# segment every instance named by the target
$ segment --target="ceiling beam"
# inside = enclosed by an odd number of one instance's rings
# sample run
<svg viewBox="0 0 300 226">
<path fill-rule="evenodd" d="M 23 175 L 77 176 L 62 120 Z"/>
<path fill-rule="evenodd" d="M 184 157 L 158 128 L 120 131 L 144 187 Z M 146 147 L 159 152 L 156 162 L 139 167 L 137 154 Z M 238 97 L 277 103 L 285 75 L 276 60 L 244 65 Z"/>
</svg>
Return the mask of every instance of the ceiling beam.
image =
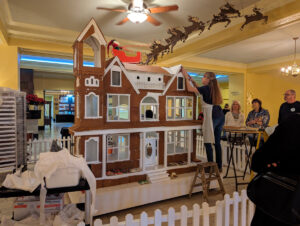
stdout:
<svg viewBox="0 0 300 226">
<path fill-rule="evenodd" d="M 252 37 L 266 33 L 271 31 L 291 24 L 300 21 L 300 0 L 296 0 L 280 7 L 274 9 L 266 13 L 269 17 L 268 24 L 261 25 L 262 21 L 254 22 L 245 27 L 243 31 L 239 30 L 242 24 L 238 24 L 219 32 L 209 36 L 205 38 L 199 39 L 189 44 L 182 45 L 182 47 L 175 49 L 173 54 L 166 55 L 163 59 L 159 59 L 158 63 L 161 65 L 168 66 L 175 64 L 183 60 L 191 57 L 223 47 L 229 45 L 248 39 Z"/>
<path fill-rule="evenodd" d="M 0 44 L 3 45 L 8 46 L 8 35 L 5 27 L 1 20 L 0 21 Z"/>
</svg>

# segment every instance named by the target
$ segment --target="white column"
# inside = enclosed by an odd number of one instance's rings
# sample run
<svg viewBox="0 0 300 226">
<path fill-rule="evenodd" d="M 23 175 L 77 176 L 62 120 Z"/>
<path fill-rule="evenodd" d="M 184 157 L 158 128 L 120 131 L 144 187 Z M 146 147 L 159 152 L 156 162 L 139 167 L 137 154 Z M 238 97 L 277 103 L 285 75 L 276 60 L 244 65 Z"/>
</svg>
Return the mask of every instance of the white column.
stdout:
<svg viewBox="0 0 300 226">
<path fill-rule="evenodd" d="M 167 137 L 168 131 L 164 131 L 164 167 L 167 168 L 167 163 L 168 165 L 167 158 Z"/>
<path fill-rule="evenodd" d="M 188 130 L 188 165 L 190 165 L 191 161 L 192 144 L 192 130 Z"/>
<path fill-rule="evenodd" d="M 106 136 L 104 133 L 102 136 L 102 178 L 105 178 L 106 176 L 106 152 L 107 154 L 106 145 Z"/>
<path fill-rule="evenodd" d="M 142 139 L 142 151 L 141 149 L 142 155 L 142 164 L 143 162 L 142 167 L 143 171 L 145 171 L 145 161 L 144 163 L 145 157 L 145 144 L 146 134 L 144 131 L 142 134 L 143 138 Z"/>
<path fill-rule="evenodd" d="M 144 146 L 143 141 L 143 133 L 141 133 L 139 134 L 140 140 L 140 155 L 139 164 L 139 168 L 142 169 L 143 165 L 143 144 Z"/>
</svg>

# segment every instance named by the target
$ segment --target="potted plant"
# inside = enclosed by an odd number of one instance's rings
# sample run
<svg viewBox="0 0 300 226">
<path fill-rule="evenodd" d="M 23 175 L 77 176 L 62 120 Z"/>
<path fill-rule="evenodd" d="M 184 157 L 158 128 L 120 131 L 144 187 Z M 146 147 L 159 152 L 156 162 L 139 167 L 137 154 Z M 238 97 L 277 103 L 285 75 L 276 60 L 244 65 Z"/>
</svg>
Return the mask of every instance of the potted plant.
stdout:
<svg viewBox="0 0 300 226">
<path fill-rule="evenodd" d="M 44 105 L 45 104 L 45 100 L 43 98 L 39 98 L 37 95 L 31 94 L 27 94 L 26 98 L 27 104 L 27 119 L 40 119 L 41 117 L 41 110 L 38 109 L 39 104 L 40 105 Z M 29 106 L 32 105 L 34 106 L 34 110 L 29 110 Z"/>
</svg>

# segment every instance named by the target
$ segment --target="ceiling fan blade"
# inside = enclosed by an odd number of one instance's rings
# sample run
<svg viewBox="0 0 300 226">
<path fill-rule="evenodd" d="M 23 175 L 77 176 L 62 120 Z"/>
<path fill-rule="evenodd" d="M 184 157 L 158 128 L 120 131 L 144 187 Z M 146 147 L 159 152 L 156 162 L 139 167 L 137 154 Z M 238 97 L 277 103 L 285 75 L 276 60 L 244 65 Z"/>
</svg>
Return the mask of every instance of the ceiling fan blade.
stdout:
<svg viewBox="0 0 300 226">
<path fill-rule="evenodd" d="M 125 23 L 129 20 L 127 16 L 126 18 L 125 18 L 121 21 L 116 24 L 117 25 L 121 25 Z"/>
<path fill-rule="evenodd" d="M 157 7 L 149 8 L 147 9 L 152 13 L 161 13 L 165 12 L 178 10 L 178 5 L 170 5 L 168 6 Z"/>
<path fill-rule="evenodd" d="M 147 21 L 156 26 L 158 26 L 162 23 L 160 22 L 154 18 L 149 15 L 148 14 Z"/>
<path fill-rule="evenodd" d="M 104 10 L 118 12 L 122 12 L 120 13 L 124 12 L 128 12 L 127 11 L 126 9 L 116 9 L 106 8 L 100 7 L 96 7 L 96 9 L 100 10 Z"/>
</svg>

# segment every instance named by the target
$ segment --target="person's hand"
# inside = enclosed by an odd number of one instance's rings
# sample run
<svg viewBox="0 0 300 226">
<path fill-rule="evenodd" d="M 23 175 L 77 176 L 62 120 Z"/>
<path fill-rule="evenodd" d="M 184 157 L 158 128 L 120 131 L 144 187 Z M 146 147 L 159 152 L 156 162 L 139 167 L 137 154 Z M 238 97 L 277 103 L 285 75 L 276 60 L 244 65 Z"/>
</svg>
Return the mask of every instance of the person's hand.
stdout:
<svg viewBox="0 0 300 226">
<path fill-rule="evenodd" d="M 250 120 L 252 121 L 247 122 L 247 125 L 251 125 L 256 123 L 256 121 L 254 120 Z"/>
</svg>

